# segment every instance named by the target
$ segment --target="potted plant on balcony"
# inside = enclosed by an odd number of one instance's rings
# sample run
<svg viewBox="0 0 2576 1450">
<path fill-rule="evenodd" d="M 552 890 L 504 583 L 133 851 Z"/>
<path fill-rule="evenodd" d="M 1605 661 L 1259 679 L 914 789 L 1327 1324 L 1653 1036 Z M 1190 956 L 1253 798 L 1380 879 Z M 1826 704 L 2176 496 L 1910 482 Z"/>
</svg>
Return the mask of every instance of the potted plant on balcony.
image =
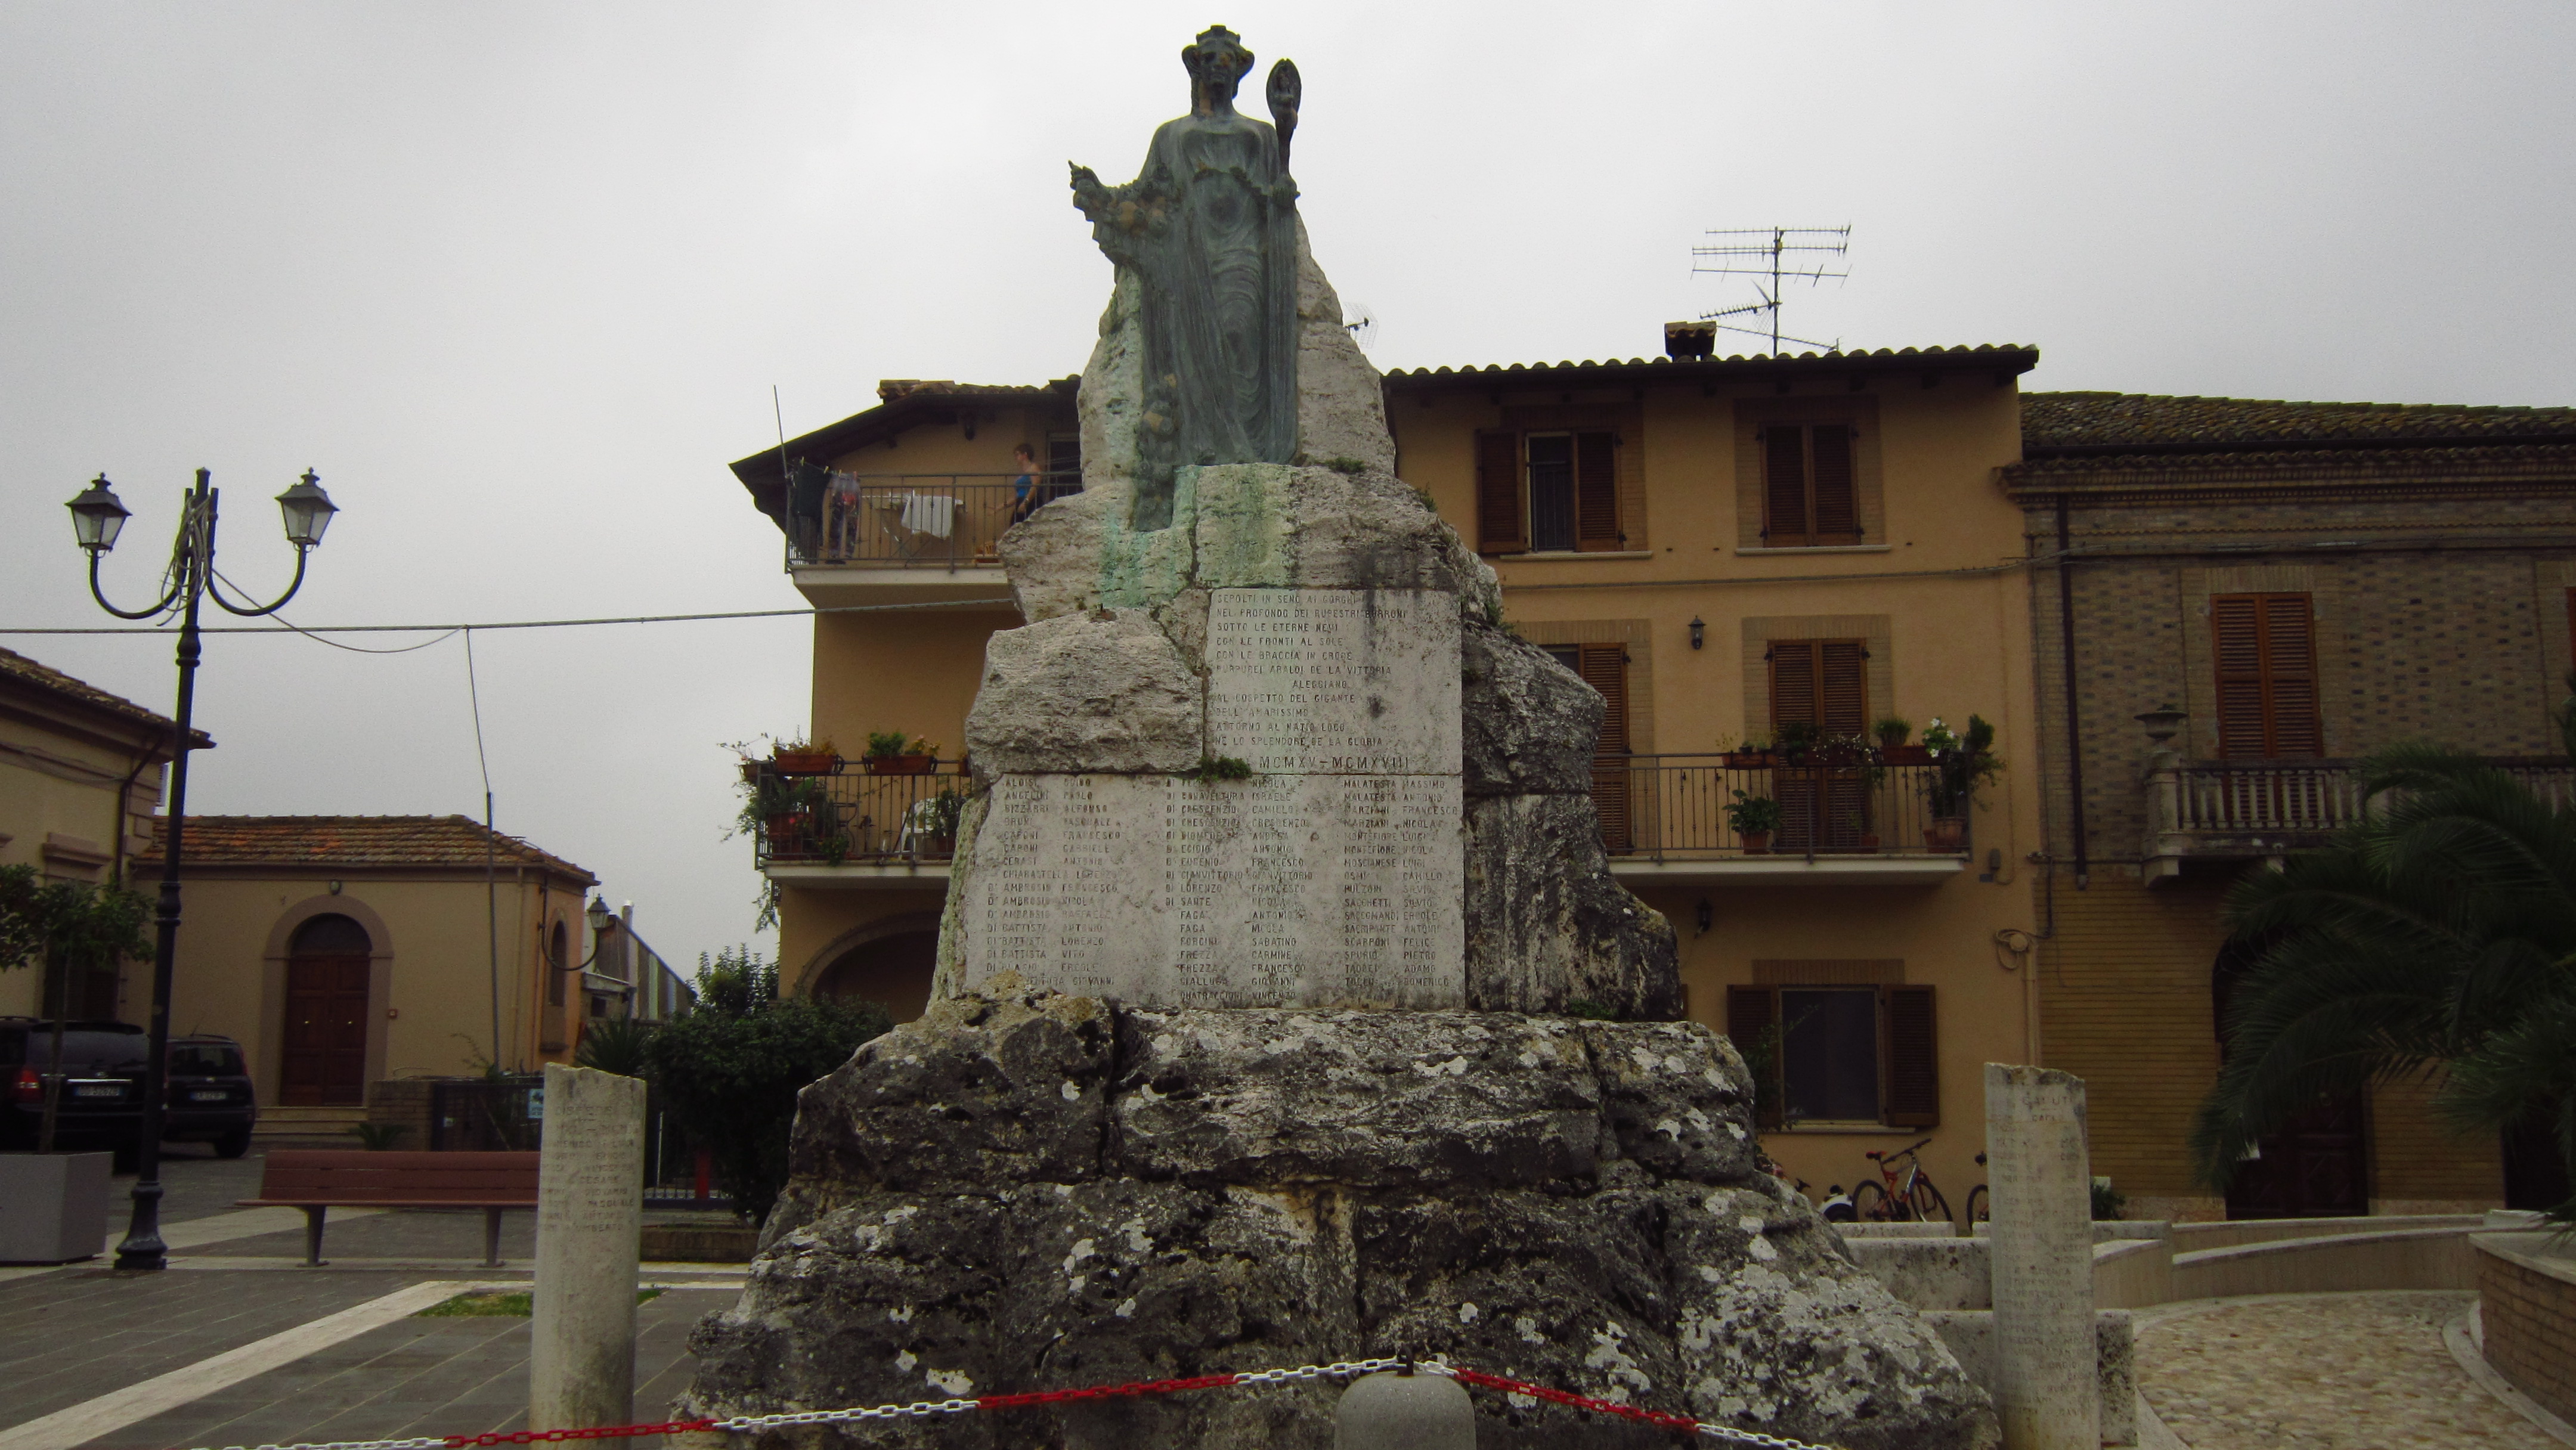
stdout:
<svg viewBox="0 0 2576 1450">
<path fill-rule="evenodd" d="M 1722 752 L 1724 765 L 1727 769 L 1750 770 L 1767 768 L 1771 761 L 1770 741 L 1758 735 L 1747 739 L 1742 745 L 1726 747 Z"/>
<path fill-rule="evenodd" d="M 1888 715 L 1873 724 L 1872 733 L 1878 744 L 1880 762 L 1885 765 L 1918 765 L 1930 763 L 1930 751 L 1923 745 L 1908 743 L 1912 732 L 1911 723 L 1900 716 Z"/>
<path fill-rule="evenodd" d="M 938 744 L 918 736 L 908 736 L 902 731 L 870 732 L 863 766 L 868 774 L 879 775 L 930 774 L 935 770 Z"/>
<path fill-rule="evenodd" d="M 773 856 L 795 852 L 814 832 L 814 822 L 831 820 L 832 807 L 828 792 L 818 780 L 768 772 L 749 785 L 735 825 L 740 833 L 765 833 Z"/>
<path fill-rule="evenodd" d="M 925 856 L 949 857 L 953 855 L 966 795 L 957 788 L 944 787 L 926 802 L 923 814 L 921 854 Z"/>
<path fill-rule="evenodd" d="M 1976 786 L 1997 778 L 2005 762 L 1993 753 L 1994 725 L 1972 714 L 1965 734 L 1953 734 L 1938 717 L 1927 723 L 1923 737 L 1935 767 L 1925 782 L 1931 817 L 1924 830 L 1925 849 L 1937 853 L 1955 853 L 1967 849 L 1967 814 Z"/>
<path fill-rule="evenodd" d="M 1730 826 L 1747 854 L 1766 854 L 1769 850 L 1771 839 L 1781 823 L 1781 809 L 1777 801 L 1767 796 L 1750 796 L 1742 790 L 1733 790 L 1734 801 L 1724 808 Z"/>
<path fill-rule="evenodd" d="M 1819 747 L 1823 739 L 1820 727 L 1811 722 L 1794 721 L 1780 724 L 1773 754 L 1778 762 L 1791 766 L 1802 766 L 1809 763 L 1808 756 Z"/>
<path fill-rule="evenodd" d="M 810 743 L 800 739 L 791 741 L 783 740 L 775 743 L 770 762 L 771 768 L 780 775 L 793 776 L 827 775 L 838 772 L 840 763 L 835 746 L 830 739 Z"/>
</svg>

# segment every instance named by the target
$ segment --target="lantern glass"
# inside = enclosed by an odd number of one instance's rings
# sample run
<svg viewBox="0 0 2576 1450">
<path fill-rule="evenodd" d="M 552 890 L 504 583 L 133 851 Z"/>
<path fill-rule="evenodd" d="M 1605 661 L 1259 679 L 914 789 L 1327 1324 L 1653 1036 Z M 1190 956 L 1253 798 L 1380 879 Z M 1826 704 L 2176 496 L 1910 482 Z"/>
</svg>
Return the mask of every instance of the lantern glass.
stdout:
<svg viewBox="0 0 2576 1450">
<path fill-rule="evenodd" d="M 104 476 L 100 475 L 91 486 L 67 505 L 74 516 L 76 539 L 80 547 L 98 554 L 111 550 L 129 513 L 116 497 Z"/>
<path fill-rule="evenodd" d="M 602 898 L 595 897 L 589 904 L 586 910 L 586 917 L 594 934 L 605 932 L 614 919 L 613 915 Z"/>
<path fill-rule="evenodd" d="M 308 470 L 296 484 L 277 497 L 288 540 L 300 548 L 318 546 L 337 508 L 319 486 L 317 475 Z"/>
</svg>

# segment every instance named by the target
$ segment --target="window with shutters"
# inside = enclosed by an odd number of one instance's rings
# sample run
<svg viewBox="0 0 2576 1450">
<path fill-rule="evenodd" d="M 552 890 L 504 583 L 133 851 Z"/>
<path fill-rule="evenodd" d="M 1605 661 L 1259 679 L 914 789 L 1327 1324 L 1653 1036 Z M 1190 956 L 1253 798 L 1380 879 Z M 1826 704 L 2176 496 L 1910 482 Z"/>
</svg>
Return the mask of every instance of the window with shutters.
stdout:
<svg viewBox="0 0 2576 1450">
<path fill-rule="evenodd" d="M 1620 436 L 1613 430 L 1523 431 L 1500 429 L 1479 431 L 1476 441 L 1477 492 L 1479 552 L 1489 553 L 1617 551 L 1626 547 L 1617 464 Z"/>
<path fill-rule="evenodd" d="M 1937 1041 L 1932 986 L 1892 985 L 1741 985 L 1728 988 L 1728 1034 L 1766 1080 L 1757 1094 L 1768 1128 L 1793 1128 L 1802 1123 L 1872 1122 L 1901 1127 L 1930 1127 L 1938 1123 Z"/>
<path fill-rule="evenodd" d="M 1846 423 L 1771 423 L 1757 430 L 1763 469 L 1764 522 L 1760 537 L 1766 547 L 1780 548 L 1849 545 L 1863 543 L 1854 427 Z"/>
<path fill-rule="evenodd" d="M 1859 639 L 1773 640 L 1767 645 L 1773 738 L 1781 741 L 1803 733 L 1816 743 L 1860 742 L 1870 721 L 1867 692 L 1868 647 Z M 1871 802 L 1865 765 L 1831 763 L 1831 749 L 1774 770 L 1771 784 L 1781 809 L 1781 825 L 1774 838 L 1777 850 L 1859 850 L 1870 831 Z"/>
<path fill-rule="evenodd" d="M 2303 593 L 2213 595 L 2211 602 L 2216 670 L 2218 752 L 2224 758 L 2308 757 L 2323 754 L 2311 595 Z"/>
<path fill-rule="evenodd" d="M 1633 850 L 1631 799 L 1631 739 L 1629 715 L 1628 660 L 1626 645 L 1614 642 L 1550 646 L 1548 652 L 1602 696 L 1605 706 L 1601 728 L 1596 739 L 1592 772 L 1593 794 L 1605 850 L 1615 855 Z"/>
</svg>

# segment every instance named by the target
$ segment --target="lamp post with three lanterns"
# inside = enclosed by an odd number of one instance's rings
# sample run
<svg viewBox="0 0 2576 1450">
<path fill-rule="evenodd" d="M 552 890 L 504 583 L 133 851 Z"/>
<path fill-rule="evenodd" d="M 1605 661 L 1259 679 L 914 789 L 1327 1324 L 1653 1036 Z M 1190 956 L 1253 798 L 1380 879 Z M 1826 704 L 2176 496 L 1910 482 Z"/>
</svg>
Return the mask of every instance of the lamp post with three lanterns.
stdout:
<svg viewBox="0 0 2576 1450">
<path fill-rule="evenodd" d="M 144 619 L 178 612 L 181 622 L 177 659 L 179 679 L 167 801 L 167 840 L 156 918 L 157 925 L 145 1095 L 130 1227 L 117 1249 L 116 1269 L 155 1270 L 166 1268 L 166 1248 L 159 1229 L 159 1152 L 168 1083 L 168 1041 L 175 949 L 181 917 L 181 874 L 194 678 L 200 656 L 199 605 L 209 595 L 225 611 L 248 618 L 271 614 L 291 600 L 303 582 L 307 553 L 319 543 L 336 509 L 311 471 L 278 497 L 287 538 L 297 549 L 295 576 L 283 595 L 267 605 L 237 604 L 223 596 L 214 567 L 218 492 L 211 487 L 209 470 L 199 469 L 193 489 L 186 495 L 163 598 L 143 610 L 128 611 L 111 604 L 100 589 L 100 566 L 129 515 L 102 474 L 69 505 L 79 546 L 88 552 L 90 590 L 101 607 L 123 619 Z"/>
</svg>

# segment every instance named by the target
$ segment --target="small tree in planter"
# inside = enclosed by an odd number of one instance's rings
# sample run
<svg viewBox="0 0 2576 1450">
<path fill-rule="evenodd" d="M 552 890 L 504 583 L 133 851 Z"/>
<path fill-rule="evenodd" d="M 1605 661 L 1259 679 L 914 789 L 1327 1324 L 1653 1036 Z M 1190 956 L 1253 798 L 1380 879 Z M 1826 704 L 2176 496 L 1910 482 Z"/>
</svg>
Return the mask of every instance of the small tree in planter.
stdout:
<svg viewBox="0 0 2576 1450">
<path fill-rule="evenodd" d="M 1782 814 L 1778 802 L 1767 796 L 1749 796 L 1743 790 L 1734 790 L 1734 802 L 1724 808 L 1730 825 L 1747 854 L 1768 853 L 1771 838 L 1780 825 Z"/>
<path fill-rule="evenodd" d="M 746 1222 L 764 1221 L 788 1179 L 791 1136 L 800 1089 L 845 1064 L 858 1047 L 889 1029 L 890 1021 L 882 1006 L 779 995 L 776 969 L 745 948 L 700 958 L 697 1007 L 654 1031 L 643 1043 L 644 1075 L 693 1142 L 711 1145 L 713 1176 Z"/>
<path fill-rule="evenodd" d="M 1938 717 L 1928 723 L 1923 736 L 1936 768 L 1925 783 L 1932 819 L 1923 832 L 1927 851 L 1954 852 L 1966 849 L 1966 814 L 1977 786 L 1996 779 L 2005 763 L 1992 751 L 1995 727 L 1973 713 L 1964 734 L 1953 734 Z"/>
<path fill-rule="evenodd" d="M 56 980 L 44 1103 L 37 1143 L 38 1152 L 52 1153 L 62 1082 L 63 1020 L 67 1014 L 69 986 L 75 974 L 112 967 L 120 958 L 148 956 L 153 949 L 142 928 L 153 910 L 147 898 L 114 884 L 42 881 L 34 865 L 0 867 L 0 971 L 41 964 L 52 970 Z"/>
</svg>

